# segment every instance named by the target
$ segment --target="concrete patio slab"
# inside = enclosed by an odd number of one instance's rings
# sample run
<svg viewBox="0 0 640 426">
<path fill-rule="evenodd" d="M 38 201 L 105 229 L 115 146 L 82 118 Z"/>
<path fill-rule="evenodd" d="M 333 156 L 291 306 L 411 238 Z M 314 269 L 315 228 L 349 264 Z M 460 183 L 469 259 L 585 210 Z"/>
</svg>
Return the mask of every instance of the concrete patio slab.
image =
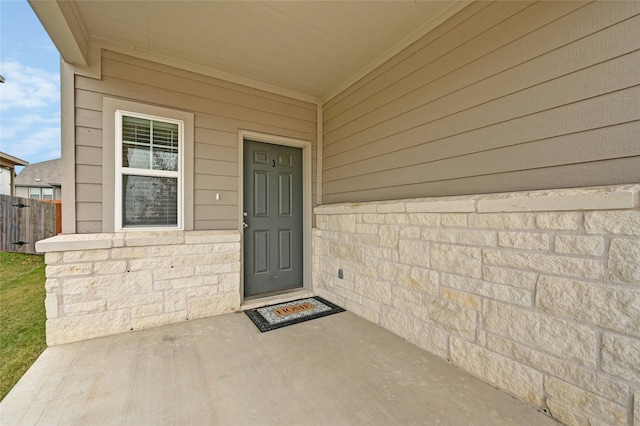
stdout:
<svg viewBox="0 0 640 426">
<path fill-rule="evenodd" d="M 274 424 L 327 425 L 357 424 L 384 425 L 398 424 L 479 425 L 557 424 L 545 415 L 376 325 L 347 312 L 261 334 L 244 314 L 231 314 L 60 346 L 48 348 L 0 405 L 0 425 L 36 424 L 155 424 L 269 425 Z"/>
</svg>

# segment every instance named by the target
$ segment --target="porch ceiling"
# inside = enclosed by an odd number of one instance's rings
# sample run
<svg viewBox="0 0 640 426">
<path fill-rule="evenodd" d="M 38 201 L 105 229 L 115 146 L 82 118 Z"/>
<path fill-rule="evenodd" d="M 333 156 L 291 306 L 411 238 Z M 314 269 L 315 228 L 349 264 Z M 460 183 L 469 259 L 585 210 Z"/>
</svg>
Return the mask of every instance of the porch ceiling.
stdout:
<svg viewBox="0 0 640 426">
<path fill-rule="evenodd" d="M 470 1 L 453 0 L 445 1 L 302 1 L 90 1 L 86 0 L 56 1 L 28 0 L 67 63 L 89 65 L 91 47 L 102 47 L 259 88 L 309 100 L 326 100 L 466 6 Z"/>
</svg>

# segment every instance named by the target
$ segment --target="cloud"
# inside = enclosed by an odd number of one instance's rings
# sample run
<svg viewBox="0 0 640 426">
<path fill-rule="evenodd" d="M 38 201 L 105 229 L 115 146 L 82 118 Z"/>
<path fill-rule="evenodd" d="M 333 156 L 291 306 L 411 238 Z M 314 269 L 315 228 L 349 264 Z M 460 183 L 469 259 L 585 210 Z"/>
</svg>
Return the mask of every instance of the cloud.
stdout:
<svg viewBox="0 0 640 426">
<path fill-rule="evenodd" d="M 0 88 L 0 110 L 5 111 L 14 111 L 18 109 L 25 109 L 44 108 L 59 104 L 60 94 L 59 81 L 60 79 L 59 74 L 24 65 L 13 59 L 8 60 L 0 63 L 0 70 L 6 81 Z"/>
<path fill-rule="evenodd" d="M 0 150 L 9 154 L 33 163 L 60 157 L 60 101 L 59 74 L 34 67 L 25 65 L 14 59 L 9 59 L 0 63 L 0 71 L 7 81 L 0 85 Z"/>
</svg>

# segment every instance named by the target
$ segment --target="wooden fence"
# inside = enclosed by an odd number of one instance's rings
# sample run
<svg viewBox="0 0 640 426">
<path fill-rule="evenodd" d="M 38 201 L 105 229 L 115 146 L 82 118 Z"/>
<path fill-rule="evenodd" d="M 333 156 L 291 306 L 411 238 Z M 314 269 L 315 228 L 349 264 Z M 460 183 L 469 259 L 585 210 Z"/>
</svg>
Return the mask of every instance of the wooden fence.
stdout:
<svg viewBox="0 0 640 426">
<path fill-rule="evenodd" d="M 5 251 L 27 253 L 36 253 L 35 248 L 36 242 L 56 235 L 56 211 L 59 204 L 47 203 L 37 200 L 4 195 L 0 195 L 0 218 L 1 222 L 0 239 L 0 250 Z"/>
</svg>

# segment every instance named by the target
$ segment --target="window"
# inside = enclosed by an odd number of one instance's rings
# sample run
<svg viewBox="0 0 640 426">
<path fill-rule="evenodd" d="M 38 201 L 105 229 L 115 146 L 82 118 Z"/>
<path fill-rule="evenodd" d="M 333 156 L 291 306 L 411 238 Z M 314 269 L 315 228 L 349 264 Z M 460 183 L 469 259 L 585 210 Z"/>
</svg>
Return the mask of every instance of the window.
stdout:
<svg viewBox="0 0 640 426">
<path fill-rule="evenodd" d="M 53 200 L 53 188 L 42 188 L 42 199 L 51 200 Z"/>
<path fill-rule="evenodd" d="M 41 197 L 40 187 L 29 187 L 29 198 L 32 199 L 40 199 Z"/>
<path fill-rule="evenodd" d="M 116 227 L 121 229 L 154 227 L 169 228 L 182 228 L 182 184 L 183 130 L 184 126 L 183 121 L 140 114 L 118 110 L 116 114 L 116 158 L 115 207 Z"/>
</svg>

